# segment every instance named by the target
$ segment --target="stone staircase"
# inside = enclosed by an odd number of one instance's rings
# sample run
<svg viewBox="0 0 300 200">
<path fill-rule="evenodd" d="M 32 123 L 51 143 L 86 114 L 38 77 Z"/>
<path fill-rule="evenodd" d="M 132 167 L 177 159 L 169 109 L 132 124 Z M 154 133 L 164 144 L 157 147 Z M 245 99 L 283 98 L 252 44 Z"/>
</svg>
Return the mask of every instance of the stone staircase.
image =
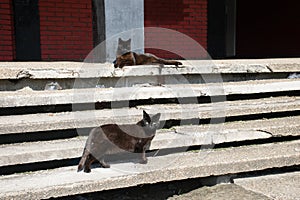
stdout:
<svg viewBox="0 0 300 200">
<path fill-rule="evenodd" d="M 111 64 L 100 64 L 65 62 L 49 63 L 0 63 L 0 184 L 0 199 L 41 199 L 66 196 L 122 188 L 138 185 L 214 176 L 224 176 L 276 168 L 296 167 L 300 165 L 300 78 L 286 78 L 291 74 L 300 72 L 300 59 L 264 59 L 255 60 L 184 61 L 183 67 L 168 66 L 134 66 L 115 70 Z M 111 158 L 111 168 L 105 169 L 95 166 L 91 173 L 77 173 L 76 169 L 89 131 L 93 127 L 109 123 L 127 124 L 136 122 L 142 118 L 142 110 L 152 113 L 162 112 L 161 126 L 150 147 L 148 154 L 149 162 L 145 165 L 137 164 L 135 157 L 117 156 Z M 48 82 L 57 82 L 63 90 L 43 90 Z"/>
</svg>

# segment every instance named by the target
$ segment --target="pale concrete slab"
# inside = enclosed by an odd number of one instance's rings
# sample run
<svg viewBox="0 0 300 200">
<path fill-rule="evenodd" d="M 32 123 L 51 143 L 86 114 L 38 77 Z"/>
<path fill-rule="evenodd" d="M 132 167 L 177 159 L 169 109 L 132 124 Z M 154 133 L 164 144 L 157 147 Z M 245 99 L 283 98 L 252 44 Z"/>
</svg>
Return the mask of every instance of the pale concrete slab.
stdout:
<svg viewBox="0 0 300 200">
<path fill-rule="evenodd" d="M 122 70 L 114 68 L 112 63 L 94 63 L 72 62 L 0 62 L 0 79 L 19 79 L 23 78 L 38 79 L 71 78 L 87 78 L 110 77 L 137 76 L 155 76 L 160 75 L 193 74 L 215 74 L 238 73 L 264 73 L 283 72 L 287 73 L 292 72 L 300 72 L 300 58 L 288 58 L 284 59 L 253 59 L 231 60 L 183 60 L 183 66 L 179 67 L 171 66 L 166 66 L 162 68 L 156 65 L 138 66 L 127 66 Z"/>
<path fill-rule="evenodd" d="M 212 97 L 212 102 L 214 96 L 224 96 L 225 101 L 225 95 L 244 94 L 250 94 L 272 92 L 293 91 L 300 90 L 300 79 L 271 79 L 269 80 L 244 81 L 240 82 L 225 82 L 201 84 L 178 84 L 159 86 L 143 86 L 133 87 L 111 88 L 100 88 L 78 89 L 73 89 L 49 91 L 37 91 L 25 90 L 9 92 L 4 91 L 0 93 L 0 107 L 36 106 L 43 105 L 68 104 L 75 104 L 86 103 L 119 101 L 142 100 L 146 99 L 171 98 L 199 97 L 204 96 Z"/>
<path fill-rule="evenodd" d="M 288 173 L 269 175 L 262 176 L 247 178 L 234 179 L 235 184 L 241 186 L 247 190 L 250 190 L 256 193 L 259 193 L 267 196 L 272 199 L 277 200 L 299 200 L 300 198 L 300 172 L 290 172 L 292 173 Z M 300 154 L 300 146 L 295 146 L 295 152 L 298 148 L 299 156 Z"/>
<path fill-rule="evenodd" d="M 5 166 L 21 164 L 40 162 L 46 161 L 66 159 L 71 158 L 75 158 L 81 156 L 87 137 L 76 137 L 78 138 L 56 140 L 50 141 L 44 141 L 21 143 L 9 144 L 0 146 L 1 151 L 0 156 L 0 166 Z"/>
<path fill-rule="evenodd" d="M 159 129 L 151 145 L 149 150 L 174 148 L 179 147 L 187 147 L 197 145 L 211 145 L 229 142 L 252 140 L 283 136 L 300 136 L 300 117 L 296 116 L 294 117 L 287 117 L 281 118 L 246 121 L 231 122 L 222 124 L 211 124 L 196 126 L 177 126 L 170 129 Z M 49 141 L 45 141 L 22 143 L 15 144 L 1 145 L 0 158 L 0 166 L 4 166 L 37 162 L 74 158 L 81 156 L 87 137 L 84 136 L 74 138 Z"/>
<path fill-rule="evenodd" d="M 153 183 L 191 178 L 223 175 L 249 171 L 261 170 L 276 167 L 291 166 L 300 164 L 300 153 L 295 149 L 299 148 L 300 140 L 297 141 L 248 146 L 223 149 L 209 150 L 202 150 L 199 152 L 194 152 L 171 154 L 165 156 L 149 158 L 149 162 L 145 165 L 132 163 L 118 163 L 112 164 L 110 169 L 96 168 L 89 174 L 76 172 L 76 166 L 42 171 L 4 176 L 0 177 L 0 199 L 35 199 L 46 198 L 99 191 L 132 186 L 148 183 Z M 281 155 L 284 151 L 284 156 Z"/>
<path fill-rule="evenodd" d="M 170 120 L 197 119 L 224 118 L 226 116 L 240 116 L 250 114 L 255 114 L 275 112 L 300 110 L 300 97 L 276 97 L 272 98 L 258 99 L 250 100 L 230 101 L 202 104 L 166 104 L 162 105 L 140 106 L 138 108 L 125 108 L 115 109 L 93 110 L 80 111 L 56 113 L 30 114 L 22 115 L 0 116 L 0 134 L 17 133 L 22 133 L 38 131 L 57 130 L 77 128 L 88 128 L 110 123 L 126 124 L 131 123 L 135 123 L 142 119 L 142 110 L 144 109 L 150 113 L 153 114 L 160 112 L 162 115 L 160 120 Z"/>
<path fill-rule="evenodd" d="M 174 196 L 170 198 L 167 199 L 169 200 L 242 200 L 272 200 L 266 196 L 244 189 L 244 188 L 234 184 L 220 184 L 210 187 L 202 187 L 198 189 L 192 191 L 185 194 L 179 195 Z"/>
<path fill-rule="evenodd" d="M 263 68 L 264 70 L 265 66 L 269 71 L 270 72 L 299 72 L 300 66 L 299 64 L 300 60 L 299 58 L 280 58 L 278 59 L 245 59 L 223 60 L 217 60 L 213 61 L 220 69 L 220 71 L 223 67 L 231 69 L 230 73 L 234 73 L 234 71 L 238 72 L 240 68 L 241 68 L 250 73 L 260 72 L 260 71 L 256 69 Z"/>
<path fill-rule="evenodd" d="M 77 137 L 79 138 L 57 140 L 53 141 L 30 142 L 26 143 L 17 144 L 1 145 L 0 160 L 0 166 L 4 166 L 37 162 L 74 158 L 81 156 L 87 137 Z M 213 134 L 211 132 L 197 133 L 188 133 L 184 134 L 180 133 L 161 131 L 158 132 L 150 147 L 150 150 L 168 148 L 183 147 L 193 145 L 207 145 L 212 144 L 211 141 L 214 137 L 214 144 L 218 144 L 222 142 L 242 141 L 252 139 L 261 139 L 270 137 L 270 134 L 257 131 L 244 131 L 225 133 L 224 132 Z"/>
</svg>

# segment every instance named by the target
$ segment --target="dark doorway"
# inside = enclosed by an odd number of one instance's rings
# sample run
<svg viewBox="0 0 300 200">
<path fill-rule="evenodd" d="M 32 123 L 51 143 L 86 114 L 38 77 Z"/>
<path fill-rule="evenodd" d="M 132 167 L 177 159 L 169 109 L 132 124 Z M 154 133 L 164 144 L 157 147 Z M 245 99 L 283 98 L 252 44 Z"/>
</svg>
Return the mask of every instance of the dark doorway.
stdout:
<svg viewBox="0 0 300 200">
<path fill-rule="evenodd" d="M 208 3 L 208 52 L 212 58 L 227 58 L 235 56 L 236 38 L 236 0 L 209 0 Z"/>
<path fill-rule="evenodd" d="M 38 0 L 13 0 L 14 9 L 15 31 L 16 53 L 16 60 L 26 61 L 31 60 L 41 60 L 40 37 L 40 23 L 39 19 Z"/>
<path fill-rule="evenodd" d="M 269 1 L 260 0 L 246 1 L 237 1 L 237 45 L 236 47 L 237 57 L 244 58 L 259 58 L 282 57 L 300 57 L 300 14 L 299 10 L 300 6 L 300 1 L 296 0 L 281 1 L 277 0 Z"/>
<path fill-rule="evenodd" d="M 93 21 L 93 35 L 94 47 L 95 47 L 106 39 L 105 32 L 105 9 L 104 0 L 92 0 Z"/>
<path fill-rule="evenodd" d="M 94 48 L 93 52 L 94 54 L 89 62 L 105 62 L 106 60 L 106 42 L 105 44 L 106 36 L 105 16 L 105 7 L 104 0 L 92 0 L 92 4 L 93 22 L 93 42 Z"/>
</svg>

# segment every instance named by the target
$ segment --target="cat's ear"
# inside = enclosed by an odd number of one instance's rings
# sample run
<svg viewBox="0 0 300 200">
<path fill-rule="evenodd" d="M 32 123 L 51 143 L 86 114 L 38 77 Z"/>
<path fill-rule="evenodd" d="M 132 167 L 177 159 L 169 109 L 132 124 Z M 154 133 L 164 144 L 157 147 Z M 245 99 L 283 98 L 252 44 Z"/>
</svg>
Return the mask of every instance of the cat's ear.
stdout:
<svg viewBox="0 0 300 200">
<path fill-rule="evenodd" d="M 143 111 L 143 120 L 144 120 L 149 123 L 151 122 L 151 116 L 150 118 L 149 113 L 148 115 L 144 109 Z"/>
<path fill-rule="evenodd" d="M 131 38 L 130 37 L 127 41 L 127 42 L 131 42 Z"/>
<path fill-rule="evenodd" d="M 123 41 L 121 40 L 123 39 L 119 38 L 119 43 Z"/>
<path fill-rule="evenodd" d="M 161 116 L 161 113 L 156 113 L 158 114 L 153 115 L 151 119 L 152 122 L 158 122 Z"/>
</svg>

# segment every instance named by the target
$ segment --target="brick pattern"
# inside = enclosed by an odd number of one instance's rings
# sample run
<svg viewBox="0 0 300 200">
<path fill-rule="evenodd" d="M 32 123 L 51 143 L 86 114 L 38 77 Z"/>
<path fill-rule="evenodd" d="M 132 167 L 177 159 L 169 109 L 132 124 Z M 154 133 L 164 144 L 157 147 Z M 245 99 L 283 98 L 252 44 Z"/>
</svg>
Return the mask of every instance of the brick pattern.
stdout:
<svg viewBox="0 0 300 200">
<path fill-rule="evenodd" d="M 207 47 L 207 0 L 145 0 L 145 48 L 150 47 L 146 51 L 165 58 L 181 58 L 192 59 L 206 56 L 206 52 L 197 51 L 197 45 L 190 41 L 186 41 L 184 36 L 179 36 L 173 37 L 156 29 L 147 29 L 147 27 L 160 27 L 175 30 L 190 37 L 206 49 Z M 92 5 L 92 1 L 88 0 L 51 0 L 53 1 L 39 0 L 41 46 L 42 60 L 67 60 L 82 61 L 93 48 Z M 10 61 L 14 59 L 15 54 L 13 12 L 12 2 L 9 0 L 1 0 L 0 5 L 0 61 Z M 150 48 L 160 46 L 163 50 Z"/>
<path fill-rule="evenodd" d="M 12 4 L 11 0 L 1 0 L 0 5 L 0 61 L 11 61 L 13 60 L 15 55 L 14 42 L 15 41 L 13 35 L 14 35 L 14 31 L 12 11 Z"/>
<path fill-rule="evenodd" d="M 39 4 L 40 20 L 41 46 L 42 60 L 67 60 L 80 61 L 84 60 L 88 53 L 92 50 L 93 46 L 92 19 L 92 0 L 54 0 L 48 1 L 44 0 L 40 0 Z"/>
<path fill-rule="evenodd" d="M 160 57 L 179 59 L 179 58 L 192 59 L 206 58 L 207 54 L 205 49 L 207 49 L 207 0 L 145 0 L 145 42 L 146 52 L 152 53 Z M 151 28 L 147 29 L 147 27 L 160 27 L 174 30 L 184 34 L 184 35 L 171 34 L 167 32 Z M 186 35 L 195 41 L 187 40 L 185 36 Z M 204 48 L 202 49 L 197 46 L 200 44 Z M 157 49 L 158 45 L 161 49 Z"/>
</svg>

